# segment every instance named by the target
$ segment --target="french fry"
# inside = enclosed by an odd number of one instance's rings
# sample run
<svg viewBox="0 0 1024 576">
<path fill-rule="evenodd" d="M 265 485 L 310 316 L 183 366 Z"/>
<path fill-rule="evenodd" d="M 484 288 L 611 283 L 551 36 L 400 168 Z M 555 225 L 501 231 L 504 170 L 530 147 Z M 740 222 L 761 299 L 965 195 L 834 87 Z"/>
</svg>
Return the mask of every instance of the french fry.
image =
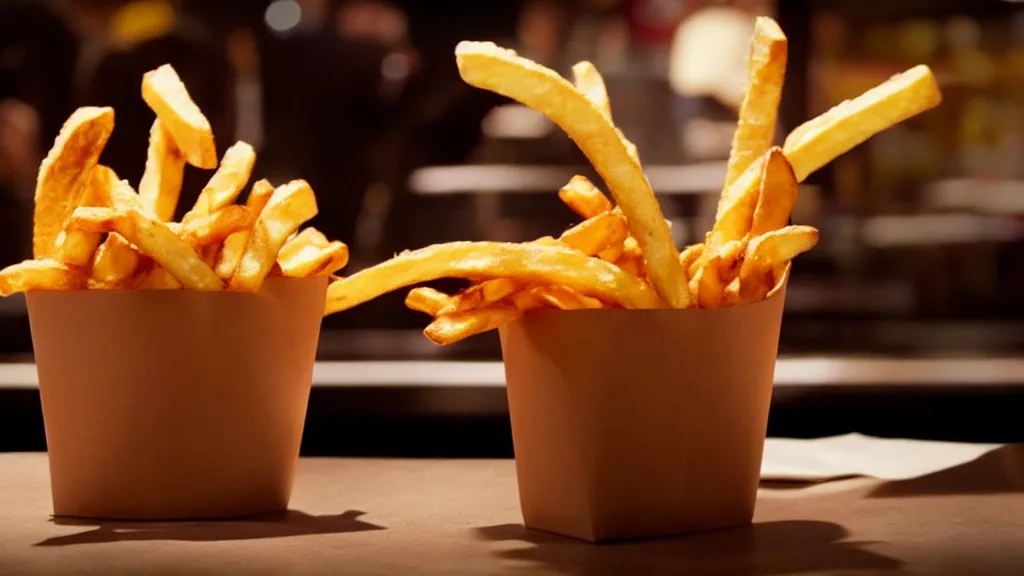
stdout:
<svg viewBox="0 0 1024 576">
<path fill-rule="evenodd" d="M 590 255 L 596 254 L 608 248 L 624 242 L 628 236 L 628 224 L 620 211 L 614 210 L 601 213 L 569 229 L 558 238 L 560 243 Z"/>
<path fill-rule="evenodd" d="M 486 306 L 501 301 L 522 288 L 521 283 L 509 278 L 493 278 L 473 285 L 451 297 L 447 303 L 439 310 L 438 314 L 452 314 Z"/>
<path fill-rule="evenodd" d="M 110 108 L 84 107 L 76 110 L 63 125 L 52 147 L 40 165 L 34 196 L 35 201 L 33 231 L 33 258 L 43 259 L 55 256 L 56 240 L 73 211 L 80 205 L 86 193 L 93 168 L 98 164 L 99 158 L 114 127 L 114 111 Z"/>
<path fill-rule="evenodd" d="M 752 239 L 748 244 L 738 276 L 729 287 L 727 291 L 735 295 L 728 298 L 738 304 L 763 300 L 775 284 L 776 271 L 787 266 L 790 261 L 800 254 L 809 250 L 817 244 L 819 234 L 817 230 L 808 226 L 788 226 L 781 229 L 769 232 Z"/>
<path fill-rule="evenodd" d="M 256 217 L 248 207 L 239 205 L 228 205 L 211 213 L 197 217 L 189 222 L 181 224 L 179 235 L 194 247 L 207 247 L 218 244 L 234 233 L 250 230 L 254 224 Z"/>
<path fill-rule="evenodd" d="M 541 300 L 554 308 L 562 310 L 574 310 L 603 307 L 600 301 L 577 293 L 563 286 L 555 285 L 540 285 L 529 289 Z"/>
<path fill-rule="evenodd" d="M 803 181 L 807 176 L 877 133 L 940 104 L 942 97 L 936 80 L 930 68 L 924 65 L 919 65 L 899 74 L 852 100 L 845 101 L 830 110 L 798 127 L 785 139 L 784 150 L 798 181 Z"/>
<path fill-rule="evenodd" d="M 680 255 L 680 265 L 683 270 L 686 270 L 689 278 L 689 269 L 700 257 L 704 249 L 704 243 L 697 243 L 689 246 L 682 251 Z"/>
<path fill-rule="evenodd" d="M 138 289 L 145 290 L 177 290 L 182 288 L 182 284 L 169 272 L 164 268 L 158 265 L 154 265 L 146 274 L 138 286 Z"/>
<path fill-rule="evenodd" d="M 456 48 L 456 60 L 462 78 L 471 85 L 492 91 L 513 99 L 545 115 L 562 128 L 577 144 L 604 180 L 627 219 L 632 236 L 637 238 L 644 255 L 647 274 L 661 298 L 672 307 L 685 308 L 689 299 L 684 276 L 678 265 L 678 254 L 671 233 L 648 181 L 629 145 L 609 119 L 583 94 L 555 72 L 490 43 L 462 42 Z"/>
<path fill-rule="evenodd" d="M 630 236 L 623 243 L 622 251 L 619 257 L 615 260 L 615 264 L 625 271 L 634 276 L 642 276 L 644 272 L 644 260 L 637 241 L 634 237 Z"/>
<path fill-rule="evenodd" d="M 175 143 L 188 163 L 199 168 L 212 169 L 217 167 L 216 148 L 214 138 L 209 122 L 198 107 L 192 100 L 180 78 L 172 66 L 166 64 L 145 74 L 142 83 L 142 97 L 173 137 Z"/>
<path fill-rule="evenodd" d="M 178 205 L 184 173 L 185 160 L 174 141 L 173 136 L 158 117 L 151 127 L 145 170 L 139 184 L 139 195 L 144 208 L 160 221 L 167 222 L 173 219 Z"/>
<path fill-rule="evenodd" d="M 472 336 L 499 328 L 519 317 L 520 313 L 514 306 L 497 306 L 490 307 L 452 314 L 439 316 L 430 323 L 424 331 L 425 336 L 437 345 L 448 345 Z"/>
<path fill-rule="evenodd" d="M 613 206 L 610 200 L 590 180 L 583 176 L 577 175 L 558 191 L 559 198 L 571 209 L 583 218 L 591 218 L 608 211 L 612 210 Z"/>
<path fill-rule="evenodd" d="M 65 291 L 86 289 L 87 285 L 87 276 L 76 270 L 60 262 L 46 259 L 28 260 L 7 267 L 0 271 L 0 297 L 6 297 L 16 293 L 39 291 Z"/>
<path fill-rule="evenodd" d="M 268 203 L 262 211 L 256 221 L 236 270 L 230 282 L 230 288 L 237 291 L 258 292 L 264 280 L 276 263 L 278 253 L 288 237 L 302 225 L 317 214 L 317 203 L 312 189 L 305 180 L 293 180 L 275 190 Z"/>
<path fill-rule="evenodd" d="M 226 151 L 217 170 L 203 189 L 192 209 L 183 217 L 182 223 L 187 224 L 196 219 L 213 213 L 233 203 L 237 198 L 248 181 L 255 161 L 255 151 L 250 145 L 244 142 L 237 142 Z"/>
<path fill-rule="evenodd" d="M 329 275 L 335 272 L 347 264 L 349 253 L 348 248 L 344 243 L 336 241 L 324 247 L 308 245 L 302 247 L 296 251 L 286 252 L 287 244 L 282 249 L 277 262 L 285 277 L 300 278 L 309 278 Z"/>
<path fill-rule="evenodd" d="M 425 287 L 418 287 L 411 290 L 406 297 L 405 304 L 409 309 L 427 314 L 431 316 L 437 316 L 450 299 L 450 296 L 433 288 Z"/>
<path fill-rule="evenodd" d="M 731 184 L 758 158 L 768 151 L 774 142 L 778 108 L 781 98 L 787 60 L 787 38 L 774 19 L 758 16 L 750 43 L 747 85 L 743 101 L 740 108 L 738 125 L 733 140 L 728 163 L 724 190 L 728 191 Z M 718 217 L 722 213 L 726 200 L 724 195 L 719 204 Z"/>
<path fill-rule="evenodd" d="M 248 242 L 250 231 L 244 230 L 235 233 L 225 239 L 215 266 L 215 271 L 222 280 L 229 281 L 236 269 Z M 255 182 L 246 201 L 246 205 L 254 217 L 258 217 L 270 199 L 274 191 L 274 187 L 265 178 Z"/>
<path fill-rule="evenodd" d="M 116 286 L 122 285 L 130 279 L 136 270 L 140 261 L 139 254 L 134 246 L 128 241 L 115 232 L 108 234 L 107 238 L 96 252 L 93 264 L 92 278 L 105 285 Z M 112 172 L 106 177 L 115 179 L 115 183 L 111 190 L 111 205 L 114 210 L 124 213 L 130 211 L 147 213 L 141 199 L 126 181 L 117 179 L 117 175 Z"/>
<path fill-rule="evenodd" d="M 753 213 L 750 229 L 746 235 L 748 239 L 786 226 L 798 197 L 799 186 L 792 167 L 782 153 L 770 153 L 766 161 L 759 186 L 757 205 Z"/>
<path fill-rule="evenodd" d="M 389 260 L 331 284 L 328 289 L 326 313 L 340 312 L 396 289 L 445 277 L 504 277 L 527 282 L 563 285 L 581 293 L 631 309 L 661 307 L 657 296 L 645 282 L 627 274 L 615 266 L 566 247 L 494 242 L 454 242 L 403 253 Z"/>
<path fill-rule="evenodd" d="M 613 120 L 609 98 L 603 77 L 593 64 L 588 61 L 581 61 L 572 66 L 573 85 L 592 102 L 609 120 Z"/>
<path fill-rule="evenodd" d="M 102 239 L 102 234 L 71 230 L 66 228 L 58 236 L 56 242 L 56 260 L 80 268 L 86 268 L 90 266 Z M 112 170 L 105 166 L 98 165 L 93 168 L 90 177 L 87 191 L 82 200 L 82 206 L 89 207 L 112 207 L 112 190 L 117 181 L 116 176 Z"/>
</svg>

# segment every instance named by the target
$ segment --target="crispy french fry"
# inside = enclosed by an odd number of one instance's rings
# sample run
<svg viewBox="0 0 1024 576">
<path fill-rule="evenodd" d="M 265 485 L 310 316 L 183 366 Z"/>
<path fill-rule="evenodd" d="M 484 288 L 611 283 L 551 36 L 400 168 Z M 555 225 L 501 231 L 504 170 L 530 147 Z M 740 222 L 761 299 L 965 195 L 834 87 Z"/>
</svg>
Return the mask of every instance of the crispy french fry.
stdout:
<svg viewBox="0 0 1024 576">
<path fill-rule="evenodd" d="M 592 102 L 609 120 L 613 119 L 606 87 L 603 77 L 594 65 L 588 61 L 581 61 L 572 66 L 573 80 L 574 86 Z"/>
<path fill-rule="evenodd" d="M 192 209 L 183 217 L 182 222 L 186 225 L 193 220 L 213 213 L 233 203 L 237 198 L 248 181 L 255 161 L 255 151 L 250 145 L 244 142 L 237 142 L 226 151 L 217 170 L 203 189 Z"/>
<path fill-rule="evenodd" d="M 758 200 L 752 218 L 750 229 L 746 236 L 748 239 L 783 227 L 787 225 L 798 196 L 799 185 L 791 166 L 783 153 L 770 153 L 766 161 L 759 186 Z"/>
<path fill-rule="evenodd" d="M 528 311 L 547 307 L 547 303 L 537 292 L 530 290 L 521 290 L 509 296 L 508 299 L 519 312 L 524 313 Z"/>
<path fill-rule="evenodd" d="M 286 245 L 278 256 L 278 263 L 285 277 L 300 278 L 309 278 L 329 275 L 334 273 L 347 264 L 349 253 L 348 246 L 341 242 L 335 241 L 324 247 L 307 245 L 289 254 L 285 254 Z"/>
<path fill-rule="evenodd" d="M 158 265 L 154 265 L 145 275 L 139 284 L 137 289 L 146 290 L 177 290 L 182 288 L 182 284 L 169 272 L 164 268 Z"/>
<path fill-rule="evenodd" d="M 621 212 L 616 210 L 601 213 L 571 228 L 560 236 L 559 242 L 567 246 L 581 251 L 589 255 L 594 255 L 612 246 L 623 243 L 628 236 L 628 225 Z"/>
<path fill-rule="evenodd" d="M 424 329 L 425 336 L 437 345 L 448 345 L 472 336 L 499 328 L 519 317 L 520 313 L 515 307 L 509 306 L 497 305 L 495 306 L 447 315 L 440 315 Z"/>
<path fill-rule="evenodd" d="M 188 163 L 199 168 L 212 169 L 217 167 L 216 147 L 210 124 L 197 105 L 193 102 L 180 78 L 172 66 L 166 64 L 145 74 L 142 83 L 142 97 L 173 137 L 175 143 Z"/>
<path fill-rule="evenodd" d="M 728 164 L 724 190 L 729 192 L 729 186 L 758 158 L 768 151 L 774 142 L 778 108 L 783 88 L 787 58 L 787 40 L 785 34 L 774 20 L 768 17 L 757 17 L 750 44 L 747 87 L 739 113 L 739 120 L 733 140 Z M 722 213 L 726 200 L 724 195 L 719 205 L 718 216 Z"/>
<path fill-rule="evenodd" d="M 689 270 L 692 265 L 699 259 L 704 249 L 704 243 L 698 243 L 687 247 L 680 253 L 680 265 L 682 269 L 687 271 L 688 278 L 690 277 Z"/>
<path fill-rule="evenodd" d="M 35 201 L 33 231 L 33 257 L 39 259 L 55 256 L 56 240 L 71 214 L 81 203 L 86 193 L 93 168 L 97 165 L 99 158 L 114 127 L 114 111 L 110 108 L 84 107 L 76 110 L 63 125 L 52 147 L 40 165 L 34 196 Z"/>
<path fill-rule="evenodd" d="M 254 224 L 256 217 L 247 206 L 235 205 L 228 205 L 211 213 L 201 216 L 181 225 L 179 234 L 194 247 L 206 247 L 220 243 L 234 233 L 250 230 Z"/>
<path fill-rule="evenodd" d="M 86 268 L 90 266 L 102 239 L 102 234 L 66 229 L 57 236 L 55 253 L 57 260 L 71 266 Z M 112 189 L 117 184 L 116 174 L 106 166 L 98 165 L 91 172 L 87 191 L 82 201 L 82 207 L 107 207 L 112 206 Z"/>
<path fill-rule="evenodd" d="M 417 311 L 433 316 L 437 316 L 443 307 L 447 304 L 451 297 L 448 295 L 435 289 L 427 287 L 419 287 L 411 290 L 406 297 L 405 304 L 409 309 Z"/>
<path fill-rule="evenodd" d="M 536 286 L 531 289 L 539 298 L 550 306 L 557 309 L 564 310 L 575 310 L 591 308 L 599 308 L 603 307 L 600 301 L 577 293 L 563 286 L 553 285 Z"/>
<path fill-rule="evenodd" d="M 611 202 L 600 189 L 584 176 L 576 175 L 564 186 L 558 191 L 559 198 L 571 209 L 583 218 L 591 218 L 608 211 L 612 210 L 613 206 Z"/>
<path fill-rule="evenodd" d="M 85 289 L 87 285 L 87 277 L 80 272 L 62 263 L 52 260 L 42 259 L 40 260 L 28 260 L 7 267 L 0 271 L 0 297 L 5 297 L 17 293 L 37 291 L 65 291 Z"/>
<path fill-rule="evenodd" d="M 447 303 L 439 310 L 438 314 L 451 314 L 484 307 L 500 301 L 519 290 L 523 284 L 512 279 L 506 278 L 493 278 L 473 285 L 451 297 Z"/>
<path fill-rule="evenodd" d="M 624 251 L 624 243 L 617 243 L 611 245 L 597 254 L 597 256 L 603 260 L 611 262 L 616 262 L 622 255 Z"/>
<path fill-rule="evenodd" d="M 73 213 L 66 226 L 67 231 L 89 233 L 99 235 L 112 231 L 113 223 L 119 215 L 118 211 L 105 207 L 79 207 Z"/>
<path fill-rule="evenodd" d="M 522 281 L 563 285 L 584 294 L 627 308 L 658 308 L 661 304 L 657 296 L 645 282 L 625 273 L 614 265 L 565 247 L 493 242 L 455 242 L 432 246 L 403 254 L 331 284 L 328 290 L 326 313 L 333 313 L 351 308 L 385 293 L 407 286 L 446 277 L 504 277 Z"/>
<path fill-rule="evenodd" d="M 139 264 L 140 260 L 139 254 L 131 243 L 118 234 L 109 234 L 107 238 L 96 251 L 92 268 L 92 279 L 101 284 L 113 287 L 120 286 L 131 278 Z"/>
<path fill-rule="evenodd" d="M 139 195 L 145 209 L 161 221 L 166 222 L 173 220 L 178 205 L 184 173 L 185 160 L 174 141 L 173 136 L 158 117 L 151 127 L 145 170 L 139 184 Z"/>
<path fill-rule="evenodd" d="M 234 233 L 225 239 L 215 265 L 215 271 L 222 280 L 229 281 L 236 269 L 247 244 L 250 234 L 249 229 Z M 255 182 L 245 204 L 256 219 L 269 201 L 274 191 L 274 187 L 265 178 Z"/>
<path fill-rule="evenodd" d="M 798 181 L 803 181 L 807 176 L 877 133 L 940 104 L 942 97 L 938 84 L 930 68 L 924 65 L 919 65 L 895 76 L 854 99 L 841 103 L 830 110 L 798 127 L 786 138 L 784 149 Z"/>
<path fill-rule="evenodd" d="M 733 299 L 738 303 L 749 303 L 763 300 L 775 285 L 776 269 L 783 268 L 796 256 L 813 248 L 817 243 L 819 236 L 818 230 L 808 226 L 788 226 L 781 229 L 769 232 L 752 239 L 749 243 L 737 278 L 738 286 L 734 290 L 730 284 L 730 291 L 738 291 L 738 295 Z"/>
<path fill-rule="evenodd" d="M 629 144 L 608 118 L 583 94 L 553 71 L 490 43 L 462 42 L 456 48 L 456 60 L 462 78 L 471 85 L 498 93 L 524 104 L 545 115 L 562 128 L 577 144 L 605 181 L 628 221 L 632 235 L 638 239 L 644 256 L 647 274 L 662 299 L 672 307 L 683 308 L 687 306 L 689 298 L 683 273 L 678 266 L 678 252 L 657 200 Z"/>
<path fill-rule="evenodd" d="M 315 196 L 309 184 L 303 180 L 294 180 L 276 189 L 268 203 L 257 219 L 237 268 L 230 282 L 230 288 L 237 291 L 258 292 L 264 280 L 276 263 L 278 253 L 288 237 L 302 225 L 317 214 L 317 206 Z"/>
<path fill-rule="evenodd" d="M 641 277 L 644 272 L 644 261 L 637 240 L 630 235 L 623 243 L 623 249 L 615 264 L 623 270 L 634 276 Z"/>
</svg>

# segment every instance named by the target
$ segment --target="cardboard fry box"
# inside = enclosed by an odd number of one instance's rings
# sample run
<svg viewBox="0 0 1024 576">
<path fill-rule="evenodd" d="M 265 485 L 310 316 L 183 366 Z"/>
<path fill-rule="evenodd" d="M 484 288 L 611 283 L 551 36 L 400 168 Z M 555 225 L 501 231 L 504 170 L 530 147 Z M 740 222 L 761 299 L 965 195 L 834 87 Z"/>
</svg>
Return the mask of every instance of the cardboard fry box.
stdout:
<svg viewBox="0 0 1024 576">
<path fill-rule="evenodd" d="M 543 311 L 525 316 L 500 330 L 522 511 L 526 527 L 598 542 L 610 540 L 675 535 L 747 524 L 753 519 L 785 294 L 784 285 L 763 302 L 736 308 L 638 311 L 616 310 Z"/>
<path fill-rule="evenodd" d="M 326 279 L 269 279 L 259 294 L 180 291 L 97 291 L 29 293 L 27 299 L 49 454 L 54 515 L 129 520 L 215 519 L 286 510 L 299 451 L 327 285 Z"/>
</svg>

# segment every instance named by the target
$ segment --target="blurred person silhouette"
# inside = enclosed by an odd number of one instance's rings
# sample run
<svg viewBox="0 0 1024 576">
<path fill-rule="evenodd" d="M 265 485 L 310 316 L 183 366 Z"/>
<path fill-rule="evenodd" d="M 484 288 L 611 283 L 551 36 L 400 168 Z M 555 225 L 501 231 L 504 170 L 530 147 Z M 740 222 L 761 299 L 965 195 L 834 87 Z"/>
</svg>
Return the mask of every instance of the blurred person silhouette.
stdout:
<svg viewBox="0 0 1024 576">
<path fill-rule="evenodd" d="M 137 186 L 145 167 L 149 131 L 155 116 L 141 97 L 141 81 L 145 73 L 164 64 L 172 65 L 187 87 L 191 96 L 209 120 L 214 132 L 219 154 L 233 143 L 230 110 L 230 75 L 226 57 L 210 32 L 201 24 L 174 10 L 172 3 L 162 0 L 146 0 L 138 2 L 111 0 L 90 0 L 89 7 L 100 22 L 106 48 L 92 69 L 83 74 L 80 104 L 111 106 L 116 110 L 116 127 L 100 160 L 111 168 L 122 178 Z M 190 207 L 212 172 L 188 168 L 185 174 L 178 217 Z M 144 6 L 150 10 L 145 18 L 140 17 Z"/>
</svg>

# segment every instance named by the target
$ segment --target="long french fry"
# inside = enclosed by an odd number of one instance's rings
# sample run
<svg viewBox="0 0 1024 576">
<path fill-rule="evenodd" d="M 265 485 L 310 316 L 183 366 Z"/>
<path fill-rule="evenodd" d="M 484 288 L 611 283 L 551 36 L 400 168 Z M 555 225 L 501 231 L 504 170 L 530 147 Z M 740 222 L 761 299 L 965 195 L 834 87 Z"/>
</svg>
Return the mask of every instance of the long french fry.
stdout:
<svg viewBox="0 0 1024 576">
<path fill-rule="evenodd" d="M 0 297 L 5 297 L 17 293 L 36 291 L 64 291 L 85 289 L 87 285 L 87 277 L 80 272 L 62 263 L 52 260 L 42 259 L 40 260 L 28 260 L 7 267 L 0 271 Z"/>
<path fill-rule="evenodd" d="M 142 83 L 142 97 L 172 135 L 175 143 L 188 163 L 199 168 L 210 169 L 217 167 L 216 148 L 212 131 L 209 122 L 198 107 L 192 100 L 185 86 L 172 66 L 166 64 L 145 74 Z"/>
<path fill-rule="evenodd" d="M 448 345 L 472 336 L 499 328 L 519 317 L 520 313 L 515 307 L 506 305 L 496 305 L 496 306 L 452 314 L 439 316 L 427 326 L 423 333 L 433 342 L 439 345 Z"/>
<path fill-rule="evenodd" d="M 185 159 L 173 141 L 173 137 L 164 124 L 157 118 L 151 128 L 145 170 L 139 184 L 139 195 L 145 209 L 161 221 L 167 222 L 173 219 L 178 205 L 184 173 Z"/>
<path fill-rule="evenodd" d="M 661 298 L 672 307 L 685 308 L 689 300 L 684 275 L 678 265 L 678 253 L 658 202 L 642 169 L 617 129 L 603 112 L 570 83 L 551 70 L 490 43 L 462 42 L 456 47 L 456 59 L 461 76 L 470 85 L 495 92 L 520 102 L 545 115 L 562 128 L 585 154 L 606 183 L 629 222 L 631 234 L 639 241 L 645 259 L 647 274 Z"/>
</svg>

